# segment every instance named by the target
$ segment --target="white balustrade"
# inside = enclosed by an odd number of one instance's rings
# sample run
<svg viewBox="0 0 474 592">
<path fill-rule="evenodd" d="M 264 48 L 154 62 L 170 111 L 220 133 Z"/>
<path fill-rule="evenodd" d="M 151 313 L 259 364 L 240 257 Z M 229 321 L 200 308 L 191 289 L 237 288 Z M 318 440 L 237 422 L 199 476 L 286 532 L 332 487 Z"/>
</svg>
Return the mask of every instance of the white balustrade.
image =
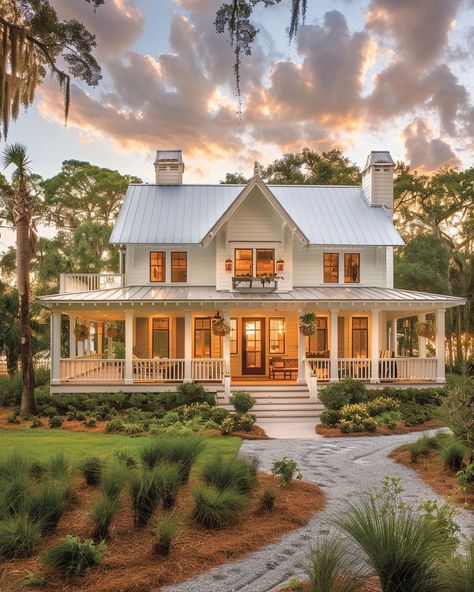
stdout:
<svg viewBox="0 0 474 592">
<path fill-rule="evenodd" d="M 193 359 L 191 363 L 192 379 L 194 381 L 223 381 L 225 375 L 227 370 L 225 359 L 200 358 L 198 359 Z"/>
<path fill-rule="evenodd" d="M 388 380 L 394 381 L 401 380 L 411 381 L 416 380 L 423 380 L 432 381 L 436 380 L 436 358 L 399 357 L 397 358 L 383 359 L 379 361 L 380 367 L 379 373 L 381 381 Z"/>
<path fill-rule="evenodd" d="M 60 293 L 72 293 L 122 287 L 125 285 L 125 275 L 121 274 L 103 273 L 94 274 L 90 273 L 78 273 L 76 274 L 60 274 Z"/>
<path fill-rule="evenodd" d="M 330 358 L 306 358 L 306 362 L 308 363 L 317 379 L 319 383 L 320 382 L 328 381 L 330 377 Z"/>
<path fill-rule="evenodd" d="M 181 382 L 184 378 L 184 359 L 137 359 L 133 361 L 133 381 L 156 382 Z"/>
<path fill-rule="evenodd" d="M 318 381 L 316 373 L 318 369 L 309 363 L 311 362 L 307 359 L 304 360 L 305 374 L 305 378 L 308 388 L 311 400 L 317 400 L 317 385 Z"/>
<path fill-rule="evenodd" d="M 88 357 L 82 358 L 60 359 L 60 378 L 62 382 L 95 383 L 114 383 L 121 382 L 124 377 L 125 360 L 121 359 L 104 359 Z"/>
<path fill-rule="evenodd" d="M 371 376 L 371 359 L 367 358 L 338 358 L 338 374 L 340 379 L 349 378 L 359 380 L 370 380 Z"/>
</svg>

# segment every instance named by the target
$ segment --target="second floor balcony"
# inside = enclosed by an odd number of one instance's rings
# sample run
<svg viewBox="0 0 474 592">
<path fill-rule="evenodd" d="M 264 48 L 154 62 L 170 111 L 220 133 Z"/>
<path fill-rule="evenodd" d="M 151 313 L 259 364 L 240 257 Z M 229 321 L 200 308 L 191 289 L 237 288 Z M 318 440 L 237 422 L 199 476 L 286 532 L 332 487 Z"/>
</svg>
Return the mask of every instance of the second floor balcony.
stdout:
<svg viewBox="0 0 474 592">
<path fill-rule="evenodd" d="M 125 274 L 101 273 L 84 273 L 68 274 L 64 273 L 60 275 L 60 293 L 73 293 L 104 289 L 119 288 L 125 286 Z"/>
</svg>

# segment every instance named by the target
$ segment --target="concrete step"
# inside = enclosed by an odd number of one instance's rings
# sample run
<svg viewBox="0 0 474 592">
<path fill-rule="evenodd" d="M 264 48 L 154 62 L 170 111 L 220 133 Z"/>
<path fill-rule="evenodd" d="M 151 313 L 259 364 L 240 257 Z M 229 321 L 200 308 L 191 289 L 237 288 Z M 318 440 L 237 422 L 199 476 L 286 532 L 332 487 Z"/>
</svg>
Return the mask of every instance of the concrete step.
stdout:
<svg viewBox="0 0 474 592">
<path fill-rule="evenodd" d="M 267 385 L 238 386 L 234 385 L 231 386 L 231 392 L 242 391 L 251 393 L 265 393 L 269 394 L 272 393 L 276 394 L 280 392 L 308 392 L 308 388 L 306 384 L 302 385 Z"/>
<path fill-rule="evenodd" d="M 252 414 L 255 415 L 258 424 L 259 419 L 274 418 L 278 418 L 283 420 L 287 419 L 304 419 L 308 420 L 312 419 L 317 423 L 320 416 L 319 413 L 313 410 L 279 410 L 257 411 L 252 410 Z"/>
</svg>

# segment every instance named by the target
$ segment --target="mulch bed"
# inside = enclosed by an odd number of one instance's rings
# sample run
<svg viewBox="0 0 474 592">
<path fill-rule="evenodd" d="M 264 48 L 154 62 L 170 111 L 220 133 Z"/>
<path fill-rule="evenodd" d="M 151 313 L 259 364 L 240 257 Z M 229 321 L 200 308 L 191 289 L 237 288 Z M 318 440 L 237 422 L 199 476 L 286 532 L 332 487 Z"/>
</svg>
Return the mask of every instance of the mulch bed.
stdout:
<svg viewBox="0 0 474 592">
<path fill-rule="evenodd" d="M 122 509 L 114 518 L 110 537 L 102 564 L 82 578 L 74 577 L 67 578 L 42 565 L 39 555 L 67 534 L 75 534 L 83 538 L 88 536 L 90 528 L 88 518 L 90 507 L 99 495 L 97 489 L 89 487 L 78 477 L 77 490 L 80 503 L 63 516 L 56 533 L 42 538 L 38 555 L 29 559 L 22 559 L 0 564 L 0 575 L 1 589 L 13 592 L 26 589 L 21 584 L 28 571 L 47 578 L 47 592 L 156 592 L 161 586 L 174 584 L 191 578 L 213 567 L 233 560 L 277 540 L 285 533 L 303 526 L 313 515 L 324 507 L 325 501 L 322 491 L 315 485 L 300 481 L 292 482 L 288 488 L 280 488 L 278 478 L 259 472 L 257 488 L 251 497 L 251 505 L 244 511 L 239 524 L 226 529 L 210 531 L 195 525 L 190 516 L 192 504 L 189 494 L 196 482 L 188 484 L 180 493 L 175 512 L 181 516 L 183 529 L 175 541 L 169 556 L 164 558 L 151 554 L 153 525 L 143 529 L 133 528 L 132 516 L 127 499 L 123 499 Z M 276 493 L 276 503 L 273 511 L 266 513 L 258 512 L 258 499 L 263 489 L 269 485 L 274 486 Z M 155 520 L 159 520 L 159 512 Z"/>
<path fill-rule="evenodd" d="M 417 463 L 412 463 L 410 459 L 410 452 L 404 447 L 400 447 L 391 452 L 390 458 L 416 471 L 420 478 L 432 488 L 437 493 L 457 503 L 462 505 L 467 509 L 474 512 L 474 487 L 467 491 L 463 491 L 458 482 L 455 472 L 445 468 L 443 460 L 439 454 L 432 453 L 427 456 L 420 457 Z"/>
<path fill-rule="evenodd" d="M 318 424 L 315 429 L 316 433 L 326 438 L 343 437 L 381 436 L 390 435 L 405 434 L 413 432 L 419 432 L 438 428 L 443 426 L 442 422 L 436 419 L 432 419 L 424 423 L 412 426 L 407 426 L 401 421 L 393 431 L 386 427 L 377 427 L 376 432 L 356 432 L 344 433 L 337 427 L 327 427 L 322 424 Z"/>
<path fill-rule="evenodd" d="M 381 592 L 382 589 L 379 583 L 378 578 L 365 582 L 367 583 L 362 587 L 360 592 Z M 307 582 L 302 582 L 299 588 L 284 587 L 278 590 L 278 592 L 295 592 L 295 590 L 298 592 L 310 592 L 310 584 Z"/>
</svg>

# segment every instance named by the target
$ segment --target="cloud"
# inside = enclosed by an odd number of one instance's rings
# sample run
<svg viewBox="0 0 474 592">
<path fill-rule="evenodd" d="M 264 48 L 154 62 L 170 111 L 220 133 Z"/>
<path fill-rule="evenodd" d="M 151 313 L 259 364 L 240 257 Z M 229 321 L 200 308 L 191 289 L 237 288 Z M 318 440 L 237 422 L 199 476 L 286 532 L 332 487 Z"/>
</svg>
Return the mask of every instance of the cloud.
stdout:
<svg viewBox="0 0 474 592">
<path fill-rule="evenodd" d="M 426 172 L 431 172 L 444 165 L 448 165 L 454 167 L 459 167 L 461 163 L 454 153 L 449 144 L 440 138 L 433 138 L 433 133 L 425 121 L 420 118 L 415 118 L 405 129 L 403 133 L 406 157 L 411 167 Z"/>
</svg>

